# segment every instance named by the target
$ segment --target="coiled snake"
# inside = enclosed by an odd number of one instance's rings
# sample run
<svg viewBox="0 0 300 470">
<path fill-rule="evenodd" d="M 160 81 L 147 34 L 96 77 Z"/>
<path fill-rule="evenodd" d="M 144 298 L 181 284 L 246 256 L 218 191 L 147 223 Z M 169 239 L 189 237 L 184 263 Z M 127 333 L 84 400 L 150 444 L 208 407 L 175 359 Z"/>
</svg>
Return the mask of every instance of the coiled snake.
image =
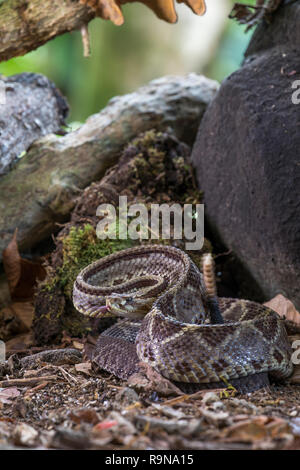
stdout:
<svg viewBox="0 0 300 470">
<path fill-rule="evenodd" d="M 100 335 L 96 347 L 95 359 L 99 366 L 122 378 L 126 378 L 136 371 L 138 360 L 148 363 L 165 377 L 176 383 L 213 385 L 226 380 L 231 382 L 236 379 L 271 375 L 276 380 L 284 380 L 292 373 L 291 350 L 284 324 L 277 313 L 266 307 L 250 301 L 224 298 L 213 299 L 207 294 L 200 271 L 186 253 L 174 247 L 161 245 L 149 245 L 127 249 L 100 259 L 82 270 L 74 283 L 73 302 L 79 312 L 92 317 L 115 315 L 125 318 Z"/>
</svg>

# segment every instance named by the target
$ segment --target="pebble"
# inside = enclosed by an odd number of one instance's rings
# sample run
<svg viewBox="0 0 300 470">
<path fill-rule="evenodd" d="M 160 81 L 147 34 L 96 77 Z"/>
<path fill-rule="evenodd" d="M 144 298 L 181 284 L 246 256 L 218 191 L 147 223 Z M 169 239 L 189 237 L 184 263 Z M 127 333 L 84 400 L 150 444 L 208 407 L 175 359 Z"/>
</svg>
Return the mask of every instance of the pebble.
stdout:
<svg viewBox="0 0 300 470">
<path fill-rule="evenodd" d="M 215 402 L 219 402 L 220 401 L 220 397 L 214 392 L 208 392 L 203 396 L 202 403 L 205 404 L 210 404 Z"/>
<path fill-rule="evenodd" d="M 137 393 L 132 388 L 126 387 L 120 391 L 117 395 L 117 399 L 122 401 L 124 400 L 129 404 L 131 404 L 139 401 L 139 397 Z"/>
<path fill-rule="evenodd" d="M 14 429 L 13 434 L 14 440 L 16 445 L 32 446 L 34 445 L 38 436 L 38 432 L 31 426 L 30 426 L 25 423 L 21 423 L 16 425 Z"/>
</svg>

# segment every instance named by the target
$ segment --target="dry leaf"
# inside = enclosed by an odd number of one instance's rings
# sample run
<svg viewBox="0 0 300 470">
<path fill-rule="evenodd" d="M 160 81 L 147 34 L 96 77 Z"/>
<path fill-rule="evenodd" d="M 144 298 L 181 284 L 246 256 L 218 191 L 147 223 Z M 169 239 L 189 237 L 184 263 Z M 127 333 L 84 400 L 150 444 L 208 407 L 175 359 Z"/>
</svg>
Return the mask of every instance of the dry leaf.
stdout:
<svg viewBox="0 0 300 470">
<path fill-rule="evenodd" d="M 83 409 L 72 410 L 68 415 L 68 416 L 71 420 L 77 424 L 86 423 L 92 424 L 94 425 L 98 423 L 99 423 L 99 418 L 98 413 L 94 410 L 90 408 L 81 408 Z"/>
<path fill-rule="evenodd" d="M 135 389 L 139 391 L 150 392 L 156 391 L 160 395 L 166 397 L 172 395 L 183 395 L 183 392 L 170 381 L 162 376 L 153 368 L 146 363 L 141 362 L 139 365 L 140 370 L 129 377 L 128 381 L 128 385 Z"/>
<path fill-rule="evenodd" d="M 235 424 L 226 429 L 222 432 L 222 436 L 226 442 L 255 442 L 268 439 L 281 438 L 285 437 L 287 433 L 291 433 L 291 428 L 287 421 L 280 418 L 272 417 L 262 415 L 251 419 Z"/>
<path fill-rule="evenodd" d="M 81 372 L 82 373 L 90 376 L 91 374 L 91 364 L 90 362 L 87 362 L 83 363 L 75 364 L 75 368 L 77 372 Z"/>
<path fill-rule="evenodd" d="M 270 308 L 276 312 L 282 317 L 291 322 L 297 324 L 295 325 L 300 325 L 300 315 L 299 313 L 292 302 L 281 294 L 278 294 L 272 299 L 264 304 L 266 306 Z"/>
<path fill-rule="evenodd" d="M 104 19 L 108 19 L 117 25 L 122 25 L 124 21 L 121 5 L 128 3 L 137 2 L 142 3 L 154 11 L 155 14 L 161 19 L 174 24 L 177 20 L 177 16 L 174 4 L 174 0 L 80 0 L 80 3 L 87 5 L 95 11 L 96 15 Z M 203 15 L 206 10 L 205 0 L 177 0 L 178 3 L 183 3 L 190 7 L 195 14 L 199 15 Z"/>
<path fill-rule="evenodd" d="M 37 280 L 43 280 L 46 275 L 45 269 L 42 267 L 41 262 L 34 262 L 21 258 L 18 248 L 17 239 L 17 229 L 16 229 L 12 239 L 7 247 L 3 252 L 3 262 L 5 273 L 7 278 L 12 299 L 25 299 L 32 298 Z"/>
<path fill-rule="evenodd" d="M 0 402 L 6 404 L 10 404 L 11 402 L 10 398 L 15 398 L 20 395 L 20 393 L 16 387 L 12 387 L 8 388 L 0 389 Z"/>
</svg>

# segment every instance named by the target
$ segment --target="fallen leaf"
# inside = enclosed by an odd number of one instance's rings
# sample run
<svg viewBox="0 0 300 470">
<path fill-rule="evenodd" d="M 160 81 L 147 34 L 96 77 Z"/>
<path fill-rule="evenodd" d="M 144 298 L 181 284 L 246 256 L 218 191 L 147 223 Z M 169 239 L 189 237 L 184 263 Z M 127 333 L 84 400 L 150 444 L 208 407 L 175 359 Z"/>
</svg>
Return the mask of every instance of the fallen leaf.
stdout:
<svg viewBox="0 0 300 470">
<path fill-rule="evenodd" d="M 42 280 L 46 277 L 46 272 L 40 261 L 34 262 L 20 257 L 17 241 L 17 230 L 16 228 L 12 239 L 7 247 L 3 252 L 3 263 L 6 276 L 8 281 L 10 293 L 12 299 L 25 299 L 32 298 L 37 280 Z"/>
<path fill-rule="evenodd" d="M 75 364 L 75 368 L 77 372 L 81 372 L 82 373 L 90 376 L 91 374 L 91 363 L 89 362 L 83 362 L 85 363 L 81 363 Z"/>
<path fill-rule="evenodd" d="M 94 410 L 90 408 L 83 408 L 79 409 L 70 411 L 68 415 L 71 420 L 77 424 L 85 423 L 89 423 L 94 425 L 99 422 L 99 418 L 98 413 Z"/>
<path fill-rule="evenodd" d="M 141 362 L 139 365 L 140 371 L 130 376 L 128 380 L 128 385 L 135 389 L 139 391 L 150 392 L 156 391 L 159 395 L 163 396 L 178 395 L 183 395 L 183 392 L 170 381 L 162 376 L 153 368 L 146 363 Z"/>
<path fill-rule="evenodd" d="M 291 322 L 297 324 L 295 325 L 300 325 L 300 314 L 296 309 L 293 303 L 288 299 L 281 294 L 279 294 L 267 302 L 263 304 L 276 312 L 282 317 Z"/>
<path fill-rule="evenodd" d="M 251 419 L 240 422 L 229 427 L 223 430 L 222 437 L 227 442 L 251 442 L 251 443 L 267 439 L 282 438 L 286 436 L 286 434 L 291 433 L 291 429 L 289 423 L 281 418 L 271 417 L 262 415 Z"/>
<path fill-rule="evenodd" d="M 20 394 L 19 390 L 15 387 L 12 387 L 8 388 L 0 389 L 0 402 L 4 403 L 5 404 L 10 404 L 11 402 L 10 398 L 15 398 L 20 395 Z"/>
</svg>

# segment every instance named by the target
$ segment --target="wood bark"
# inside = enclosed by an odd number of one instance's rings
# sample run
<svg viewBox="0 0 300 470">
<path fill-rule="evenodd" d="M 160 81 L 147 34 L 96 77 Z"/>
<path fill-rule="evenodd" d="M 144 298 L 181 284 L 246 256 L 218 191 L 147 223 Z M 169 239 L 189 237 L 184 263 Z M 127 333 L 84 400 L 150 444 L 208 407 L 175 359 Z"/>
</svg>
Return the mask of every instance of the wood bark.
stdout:
<svg viewBox="0 0 300 470">
<path fill-rule="evenodd" d="M 115 164 L 124 146 L 140 133 L 154 128 L 162 131 L 169 129 L 182 141 L 192 145 L 201 119 L 207 106 L 216 94 L 218 87 L 217 82 L 193 74 L 182 77 L 166 77 L 155 80 L 131 94 L 114 98 L 102 112 L 91 116 L 81 128 L 62 137 L 50 135 L 36 141 L 8 174 L 1 177 L 0 182 L 0 255 L 11 239 L 16 227 L 18 230 L 18 241 L 20 250 L 25 251 L 50 235 L 57 227 L 57 223 L 66 221 L 80 191 L 92 182 L 101 178 L 108 167 Z"/>
<path fill-rule="evenodd" d="M 38 47 L 57 36 L 73 30 L 80 29 L 82 25 L 87 24 L 95 15 L 91 9 L 73 0 L 39 0 L 1 0 L 0 5 L 0 61 L 4 61 L 14 57 L 22 55 Z"/>
</svg>

